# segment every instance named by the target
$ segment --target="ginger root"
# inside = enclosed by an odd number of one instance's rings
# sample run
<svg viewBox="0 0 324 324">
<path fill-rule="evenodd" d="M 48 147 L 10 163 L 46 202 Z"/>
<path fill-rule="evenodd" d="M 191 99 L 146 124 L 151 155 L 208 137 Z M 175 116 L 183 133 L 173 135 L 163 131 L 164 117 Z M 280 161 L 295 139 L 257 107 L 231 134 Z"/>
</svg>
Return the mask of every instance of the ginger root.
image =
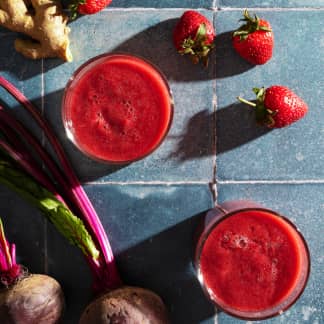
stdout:
<svg viewBox="0 0 324 324">
<path fill-rule="evenodd" d="M 68 35 L 70 30 L 66 25 L 69 18 L 63 13 L 60 1 L 54 0 L 0 0 L 0 25 L 10 30 L 28 35 L 32 39 L 15 39 L 15 49 L 25 56 L 32 59 L 36 59 L 52 57 L 58 57 L 66 61 L 72 61 L 72 55 L 69 48 L 69 40 Z"/>
</svg>

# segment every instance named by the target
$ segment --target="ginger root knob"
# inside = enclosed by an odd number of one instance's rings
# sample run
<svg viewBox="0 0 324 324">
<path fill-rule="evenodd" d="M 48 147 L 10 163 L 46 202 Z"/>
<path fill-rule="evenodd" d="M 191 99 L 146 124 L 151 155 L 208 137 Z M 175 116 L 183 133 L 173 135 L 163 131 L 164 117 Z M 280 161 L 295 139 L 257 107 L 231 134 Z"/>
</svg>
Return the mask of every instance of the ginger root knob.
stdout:
<svg viewBox="0 0 324 324">
<path fill-rule="evenodd" d="M 37 59 L 53 57 L 58 57 L 66 61 L 72 61 L 72 55 L 69 48 L 69 40 L 68 35 L 70 30 L 67 26 L 68 17 L 63 13 L 60 1 L 54 0 L 0 0 L 0 25 L 13 31 L 23 33 L 29 36 L 31 40 L 21 39 L 16 39 L 15 44 L 15 49 L 26 57 L 33 59 Z"/>
</svg>

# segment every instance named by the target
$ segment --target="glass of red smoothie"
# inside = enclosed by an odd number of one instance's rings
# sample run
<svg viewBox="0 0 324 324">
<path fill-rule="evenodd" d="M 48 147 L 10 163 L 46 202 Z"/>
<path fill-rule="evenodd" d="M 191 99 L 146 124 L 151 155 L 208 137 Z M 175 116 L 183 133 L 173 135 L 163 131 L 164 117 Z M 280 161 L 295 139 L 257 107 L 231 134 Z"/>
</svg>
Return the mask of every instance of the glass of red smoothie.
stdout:
<svg viewBox="0 0 324 324">
<path fill-rule="evenodd" d="M 64 93 L 62 105 L 62 116 L 67 136 L 80 150 L 88 156 L 101 162 L 114 163 L 129 163 L 144 158 L 155 150 L 162 142 L 166 136 L 171 125 L 173 114 L 173 98 L 166 78 L 158 68 L 146 60 L 129 54 L 112 54 L 108 53 L 93 58 L 86 62 L 75 72 L 68 82 Z"/>
<path fill-rule="evenodd" d="M 203 225 L 200 229 L 195 250 L 194 260 L 198 278 L 208 298 L 221 310 L 233 316 L 247 320 L 257 320 L 269 318 L 280 314 L 289 308 L 297 300 L 304 290 L 309 276 L 310 266 L 310 257 L 307 245 L 302 235 L 293 223 L 283 216 L 275 212 L 250 201 L 231 201 L 223 204 L 206 213 Z"/>
</svg>

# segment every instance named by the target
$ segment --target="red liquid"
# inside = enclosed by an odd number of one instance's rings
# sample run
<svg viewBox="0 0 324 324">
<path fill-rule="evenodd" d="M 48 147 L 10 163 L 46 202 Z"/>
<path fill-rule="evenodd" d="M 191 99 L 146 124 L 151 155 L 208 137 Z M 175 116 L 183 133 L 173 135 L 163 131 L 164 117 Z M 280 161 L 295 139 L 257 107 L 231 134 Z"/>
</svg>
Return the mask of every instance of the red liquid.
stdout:
<svg viewBox="0 0 324 324">
<path fill-rule="evenodd" d="M 94 65 L 85 73 L 81 77 L 73 87 L 67 99 L 69 107 L 68 116 L 69 124 L 72 124 L 71 131 L 78 146 L 90 155 L 102 160 L 107 160 L 113 162 L 131 161 L 143 157 L 155 149 L 160 143 L 168 130 L 172 114 L 172 107 L 169 90 L 163 78 L 151 65 L 144 61 L 135 57 L 124 55 L 114 55 L 99 59 L 99 63 Z"/>
<path fill-rule="evenodd" d="M 284 300 L 292 291 L 296 287 L 297 281 L 301 273 L 301 261 L 300 242 L 294 229 L 278 217 L 265 211 L 243 211 L 224 219 L 212 230 L 203 247 L 200 260 L 200 267 L 204 282 L 216 303 L 224 309 L 232 308 L 241 311 L 256 312 L 271 308 Z"/>
</svg>

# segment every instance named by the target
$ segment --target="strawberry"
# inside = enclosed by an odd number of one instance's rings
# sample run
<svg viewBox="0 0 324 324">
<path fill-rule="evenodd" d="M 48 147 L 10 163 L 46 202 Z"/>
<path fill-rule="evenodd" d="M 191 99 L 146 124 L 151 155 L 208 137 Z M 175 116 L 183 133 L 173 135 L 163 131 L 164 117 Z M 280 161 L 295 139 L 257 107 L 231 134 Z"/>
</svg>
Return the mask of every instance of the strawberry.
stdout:
<svg viewBox="0 0 324 324">
<path fill-rule="evenodd" d="M 113 0 L 74 0 L 70 6 L 69 7 L 71 11 L 71 17 L 72 19 L 76 18 L 77 13 L 86 15 L 90 14 L 94 14 L 102 10 L 109 5 L 112 1 Z"/>
<path fill-rule="evenodd" d="M 246 9 L 243 14 L 244 18 L 240 20 L 246 22 L 242 26 L 233 33 L 232 42 L 234 48 L 240 56 L 252 64 L 257 65 L 264 64 L 271 59 L 273 50 L 274 43 L 274 39 L 272 30 L 270 25 L 268 21 L 260 19 L 255 15 L 251 17 Z"/>
<path fill-rule="evenodd" d="M 264 88 L 254 88 L 253 90 L 257 97 L 256 103 L 248 101 L 238 96 L 238 100 L 255 108 L 256 115 L 256 119 L 258 122 L 271 128 L 279 128 L 287 126 L 295 122 L 304 117 L 308 110 L 307 104 L 290 89 L 284 86 L 278 85 L 274 85 L 266 89 Z"/>
<path fill-rule="evenodd" d="M 212 23 L 204 16 L 197 12 L 192 10 L 188 10 L 181 16 L 174 29 L 173 34 L 173 41 L 176 48 L 178 52 L 182 55 L 186 54 L 190 55 L 191 60 L 196 64 L 201 60 L 205 66 L 208 64 L 208 57 L 210 50 L 214 47 L 213 43 L 215 36 L 215 32 Z"/>
</svg>

